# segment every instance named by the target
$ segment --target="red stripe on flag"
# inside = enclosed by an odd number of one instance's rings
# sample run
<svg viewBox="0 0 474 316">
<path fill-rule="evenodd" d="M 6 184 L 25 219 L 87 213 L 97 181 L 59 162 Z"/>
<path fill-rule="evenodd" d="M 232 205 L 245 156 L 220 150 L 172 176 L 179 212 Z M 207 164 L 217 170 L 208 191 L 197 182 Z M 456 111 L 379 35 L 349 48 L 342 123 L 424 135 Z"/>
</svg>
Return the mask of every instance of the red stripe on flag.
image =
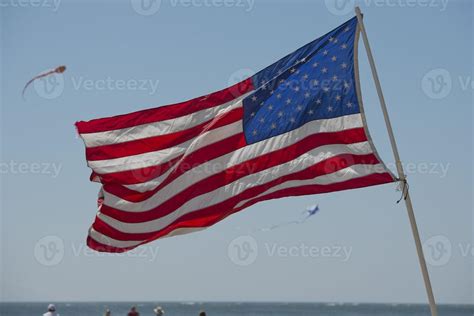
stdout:
<svg viewBox="0 0 474 316">
<path fill-rule="evenodd" d="M 242 95 L 253 90 L 254 86 L 251 77 L 230 87 L 213 93 L 176 104 L 168 105 L 121 115 L 105 118 L 76 122 L 76 126 L 79 134 L 101 132 L 114 130 L 131 127 L 139 125 L 171 119 L 191 114 L 195 112 L 223 104 L 229 102 Z"/>
<path fill-rule="evenodd" d="M 280 177 L 264 184 L 252 187 L 232 197 L 236 204 L 240 201 L 255 197 L 273 187 L 287 181 L 298 180 L 304 180 L 311 179 L 315 177 L 329 174 L 355 164 L 378 164 L 379 162 L 373 154 L 367 155 L 342 155 L 331 158 L 318 163 L 298 172 Z M 137 220 L 137 215 L 143 214 L 145 213 L 135 213 L 127 212 L 124 217 L 124 212 L 118 212 L 119 216 L 115 213 L 109 212 L 109 208 L 104 210 L 105 204 L 100 211 L 104 214 L 123 222 L 132 223 L 138 223 L 157 219 L 161 217 L 139 218 L 142 220 Z M 225 201 L 214 205 L 223 209 L 228 205 L 222 205 Z M 141 239 L 147 239 L 146 235 L 138 237 Z M 111 236 L 114 238 L 120 236 Z"/>
<path fill-rule="evenodd" d="M 149 167 L 123 171 L 105 174 L 98 174 L 93 172 L 91 176 L 96 176 L 100 178 L 100 182 L 104 184 L 115 183 L 121 183 L 121 185 L 128 185 L 137 184 L 149 181 L 154 179 L 160 176 L 166 172 L 171 168 L 181 159 L 183 154 L 164 163 Z"/>
<path fill-rule="evenodd" d="M 139 223 L 158 219 L 173 212 L 189 200 L 200 195 L 207 193 L 236 180 L 244 176 L 238 173 L 230 172 L 225 171 L 223 177 L 214 180 L 210 177 L 187 188 L 155 208 L 145 212 L 128 212 L 116 209 L 104 204 L 101 209 L 101 213 L 126 223 Z M 346 154 L 327 159 L 301 171 L 281 177 L 259 186 L 252 187 L 251 190 L 263 190 L 259 194 L 268 189 L 285 181 L 306 179 L 310 179 L 319 176 L 329 174 L 355 164 L 377 164 L 378 161 L 374 155 L 350 155 Z M 256 167 L 262 170 L 267 168 Z"/>
<path fill-rule="evenodd" d="M 191 139 L 197 136 L 205 130 L 212 130 L 235 122 L 242 119 L 243 113 L 243 108 L 239 107 L 231 111 L 220 117 L 216 117 L 208 121 L 188 129 L 168 134 L 139 139 L 131 141 L 95 147 L 86 148 L 86 157 L 89 161 L 113 159 L 165 149 L 178 145 Z"/>
<path fill-rule="evenodd" d="M 245 176 L 290 161 L 315 148 L 326 145 L 341 144 L 351 144 L 366 141 L 367 139 L 363 128 L 356 128 L 337 132 L 313 134 L 287 147 L 275 151 L 260 155 L 255 158 L 248 160 L 217 173 L 213 174 L 206 178 L 193 184 L 154 209 L 144 212 L 126 212 L 112 208 L 105 203 L 103 207 L 103 213 L 112 214 L 113 217 L 118 216 L 125 221 L 133 221 L 141 222 L 142 216 L 146 220 L 163 216 L 183 204 L 189 199 L 193 198 L 198 195 L 208 192 L 232 182 Z M 167 181 L 154 190 L 143 193 L 125 189 L 121 186 L 104 186 L 104 190 L 130 202 L 138 202 L 143 201 L 149 198 L 171 181 Z M 218 146 L 213 150 L 225 150 L 221 147 L 228 146 L 235 148 L 234 144 L 225 142 L 222 146 Z M 185 166 L 191 168 L 194 163 L 202 164 L 202 161 L 192 160 Z M 186 171 L 178 165 L 178 170 Z M 206 149 L 204 153 L 209 152 Z"/>
<path fill-rule="evenodd" d="M 134 202 L 142 201 L 150 197 L 184 173 L 197 166 L 211 160 L 243 147 L 246 145 L 245 138 L 243 133 L 239 133 L 205 147 L 198 149 L 185 157 L 174 166 L 174 169 L 159 186 L 152 190 L 141 193 L 122 186 L 122 185 L 111 183 L 104 185 L 104 190 L 121 198 Z"/>
<path fill-rule="evenodd" d="M 126 248 L 120 248 L 101 244 L 88 236 L 87 242 L 88 246 L 97 251 L 112 252 L 124 252 L 133 249 L 140 245 L 157 239 L 165 236 L 177 229 L 182 228 L 190 228 L 209 227 L 231 215 L 252 205 L 261 201 L 291 196 L 326 193 L 331 192 L 359 188 L 381 184 L 393 182 L 392 176 L 389 173 L 373 174 L 362 177 L 328 185 L 309 185 L 285 189 L 251 200 L 238 208 L 222 211 L 225 207 L 224 203 L 230 205 L 236 205 L 242 197 L 236 196 L 218 205 L 214 205 L 198 211 L 187 214 L 177 220 L 170 225 L 156 233 L 140 234 L 126 234 L 116 230 L 97 218 L 92 227 L 97 231 L 116 240 L 144 240 L 139 245 Z"/>
</svg>

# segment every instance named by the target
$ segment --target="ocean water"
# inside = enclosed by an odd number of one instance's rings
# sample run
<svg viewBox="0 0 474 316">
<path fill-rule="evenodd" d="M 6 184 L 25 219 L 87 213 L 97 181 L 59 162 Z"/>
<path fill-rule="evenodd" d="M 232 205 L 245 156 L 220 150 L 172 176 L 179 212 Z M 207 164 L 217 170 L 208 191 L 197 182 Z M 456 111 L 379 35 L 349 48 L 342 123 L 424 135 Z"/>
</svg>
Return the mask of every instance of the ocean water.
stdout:
<svg viewBox="0 0 474 316">
<path fill-rule="evenodd" d="M 308 315 L 317 316 L 335 315 L 340 316 L 358 316 L 369 315 L 392 316 L 430 316 L 428 305 L 390 304 L 369 304 L 307 303 L 170 303 L 162 302 L 158 304 L 165 310 L 165 316 L 197 316 L 202 309 L 210 316 L 240 316 L 244 315 L 251 316 L 267 315 L 278 316 L 304 316 Z M 105 308 L 109 308 L 113 315 L 126 315 L 131 305 L 135 304 L 141 316 L 154 315 L 152 311 L 156 303 L 102 303 L 56 303 L 57 310 L 61 316 L 82 316 L 103 315 Z M 0 315 L 5 316 L 29 316 L 42 315 L 45 311 L 47 303 L 0 303 Z M 439 316 L 474 316 L 474 305 L 439 305 Z"/>
</svg>

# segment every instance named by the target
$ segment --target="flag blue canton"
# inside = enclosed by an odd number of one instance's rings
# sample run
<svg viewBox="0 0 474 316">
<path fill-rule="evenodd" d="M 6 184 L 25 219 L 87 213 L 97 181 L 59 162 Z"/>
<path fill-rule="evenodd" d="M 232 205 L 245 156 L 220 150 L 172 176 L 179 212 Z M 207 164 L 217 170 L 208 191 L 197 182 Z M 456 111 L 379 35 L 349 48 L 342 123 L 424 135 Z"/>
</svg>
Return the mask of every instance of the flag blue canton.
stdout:
<svg viewBox="0 0 474 316">
<path fill-rule="evenodd" d="M 361 112 L 360 111 L 356 92 L 354 70 L 354 46 L 357 28 L 357 19 L 353 18 L 334 30 L 308 44 L 251 77 L 257 90 L 243 100 L 244 114 L 243 123 L 246 140 L 249 144 L 257 142 L 291 131 L 313 120 L 329 119 Z"/>
</svg>

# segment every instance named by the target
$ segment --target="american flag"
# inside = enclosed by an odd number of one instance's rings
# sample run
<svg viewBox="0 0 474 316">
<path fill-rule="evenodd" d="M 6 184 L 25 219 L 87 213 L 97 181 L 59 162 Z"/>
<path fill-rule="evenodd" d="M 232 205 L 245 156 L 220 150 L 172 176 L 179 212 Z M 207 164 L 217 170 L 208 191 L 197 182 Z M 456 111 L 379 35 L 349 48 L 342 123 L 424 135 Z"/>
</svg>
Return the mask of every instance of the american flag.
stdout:
<svg viewBox="0 0 474 316">
<path fill-rule="evenodd" d="M 357 19 L 353 18 L 332 31 L 300 48 L 249 78 L 226 89 L 184 102 L 117 116 L 76 123 L 78 131 L 85 144 L 87 164 L 93 171 L 90 180 L 102 183 L 99 195 L 99 209 L 88 236 L 88 246 L 98 251 L 111 252 L 124 252 L 156 239 L 202 230 L 260 201 L 285 197 L 330 192 L 393 182 L 395 178 L 379 158 L 369 135 L 363 110 L 358 80 L 357 47 L 359 31 Z"/>
</svg>

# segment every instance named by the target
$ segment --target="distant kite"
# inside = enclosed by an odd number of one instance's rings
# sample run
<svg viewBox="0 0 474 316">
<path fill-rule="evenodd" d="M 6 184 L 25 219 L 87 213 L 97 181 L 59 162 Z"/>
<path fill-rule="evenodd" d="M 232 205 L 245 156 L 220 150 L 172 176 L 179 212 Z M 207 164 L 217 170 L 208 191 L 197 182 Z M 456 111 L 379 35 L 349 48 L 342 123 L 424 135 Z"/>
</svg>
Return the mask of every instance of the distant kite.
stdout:
<svg viewBox="0 0 474 316">
<path fill-rule="evenodd" d="M 301 214 L 304 215 L 301 219 L 282 223 L 268 227 L 268 228 L 259 229 L 258 231 L 269 231 L 285 226 L 295 224 L 301 224 L 305 222 L 319 211 L 319 206 L 317 205 L 313 205 L 309 207 Z"/>
<path fill-rule="evenodd" d="M 36 76 L 27 82 L 22 92 L 22 96 L 24 99 L 24 94 L 28 86 L 33 82 L 38 79 L 54 74 L 59 74 L 63 73 L 66 69 L 66 66 L 62 65 L 64 66 L 60 66 L 54 69 L 40 74 Z"/>
</svg>

